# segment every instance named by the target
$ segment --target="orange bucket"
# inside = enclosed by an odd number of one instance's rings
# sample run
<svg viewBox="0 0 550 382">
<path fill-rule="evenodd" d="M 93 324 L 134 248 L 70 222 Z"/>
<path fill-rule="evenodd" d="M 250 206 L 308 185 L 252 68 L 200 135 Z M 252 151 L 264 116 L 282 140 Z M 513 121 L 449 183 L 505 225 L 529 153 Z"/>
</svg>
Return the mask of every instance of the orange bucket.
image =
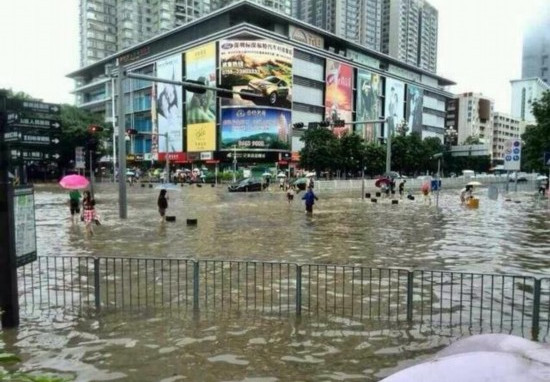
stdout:
<svg viewBox="0 0 550 382">
<path fill-rule="evenodd" d="M 472 208 L 479 208 L 479 199 L 477 198 L 471 198 L 466 202 L 467 207 Z"/>
</svg>

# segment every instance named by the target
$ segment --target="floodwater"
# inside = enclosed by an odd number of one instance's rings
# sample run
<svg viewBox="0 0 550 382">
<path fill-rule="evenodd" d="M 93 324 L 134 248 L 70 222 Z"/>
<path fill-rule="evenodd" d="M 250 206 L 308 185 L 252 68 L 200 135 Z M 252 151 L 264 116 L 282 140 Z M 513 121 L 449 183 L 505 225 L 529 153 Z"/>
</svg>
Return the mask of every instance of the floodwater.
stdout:
<svg viewBox="0 0 550 382">
<path fill-rule="evenodd" d="M 304 264 L 350 264 L 374 267 L 391 267 L 547 276 L 550 272 L 550 227 L 548 202 L 535 196 L 534 191 L 514 193 L 495 201 L 489 200 L 485 189 L 476 190 L 481 199 L 479 210 L 460 207 L 457 190 L 441 193 L 438 211 L 418 197 L 415 201 L 403 200 L 396 206 L 383 199 L 375 203 L 360 198 L 360 191 L 321 191 L 312 216 L 307 216 L 299 194 L 291 204 L 287 203 L 284 193 L 277 190 L 260 193 L 228 193 L 223 186 L 186 186 L 169 192 L 169 215 L 176 217 L 176 222 L 161 224 L 156 205 L 158 190 L 134 186 L 128 188 L 128 220 L 118 219 L 117 185 L 103 184 L 96 187 L 97 208 L 102 220 L 93 237 L 86 237 L 82 223 L 72 226 L 68 216 L 67 193 L 54 186 L 39 186 L 35 190 L 38 256 L 71 255 L 118 256 L 209 259 L 238 259 L 290 262 Z M 20 355 L 24 361 L 10 368 L 51 372 L 79 381 L 262 381 L 376 381 L 396 371 L 425 359 L 459 336 L 468 333 L 432 333 L 419 327 L 380 322 L 359 322 L 333 317 L 318 320 L 254 315 L 225 315 L 221 312 L 207 312 L 199 319 L 158 311 L 109 312 L 95 317 L 72 317 L 63 312 L 36 313 L 23 316 L 19 330 L 4 330 L 0 338 L 0 349 Z M 186 226 L 186 219 L 197 219 L 197 226 Z"/>
</svg>

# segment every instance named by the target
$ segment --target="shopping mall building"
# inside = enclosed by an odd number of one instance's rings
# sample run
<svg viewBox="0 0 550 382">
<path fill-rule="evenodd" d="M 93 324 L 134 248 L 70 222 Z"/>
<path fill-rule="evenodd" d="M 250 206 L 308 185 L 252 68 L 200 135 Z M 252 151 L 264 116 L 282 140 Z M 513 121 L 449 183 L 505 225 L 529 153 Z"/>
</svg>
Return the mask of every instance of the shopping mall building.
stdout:
<svg viewBox="0 0 550 382">
<path fill-rule="evenodd" d="M 76 82 L 75 93 L 78 107 L 105 114 L 105 122 L 114 122 L 118 97 L 113 95 L 115 80 L 112 76 L 121 68 L 128 73 L 138 73 L 175 81 L 190 80 L 199 81 L 210 87 L 253 92 L 256 97 L 217 97 L 215 91 L 209 90 L 202 94 L 186 91 L 174 84 L 130 78 L 123 83 L 124 95 L 125 128 L 133 133 L 126 136 L 128 161 L 164 161 L 166 153 L 172 163 L 219 163 L 223 167 L 232 163 L 235 154 L 239 163 L 276 163 L 283 167 L 296 163 L 303 144 L 300 140 L 301 130 L 292 127 L 302 123 L 306 129 L 322 121 L 340 122 L 329 126 L 338 136 L 346 132 L 360 134 L 365 140 L 382 142 L 392 128 L 399 133 L 419 132 L 423 138 L 434 136 L 443 138 L 445 131 L 445 104 L 452 95 L 445 89 L 454 82 L 358 45 L 299 21 L 246 1 L 242 1 L 69 74 Z M 383 119 L 386 123 L 361 123 Z"/>
</svg>

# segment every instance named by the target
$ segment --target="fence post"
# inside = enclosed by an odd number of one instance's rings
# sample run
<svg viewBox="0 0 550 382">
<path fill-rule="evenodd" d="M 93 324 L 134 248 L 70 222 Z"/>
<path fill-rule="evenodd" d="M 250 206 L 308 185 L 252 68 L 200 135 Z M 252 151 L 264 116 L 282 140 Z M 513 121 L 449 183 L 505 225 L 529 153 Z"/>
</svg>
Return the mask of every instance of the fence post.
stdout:
<svg viewBox="0 0 550 382">
<path fill-rule="evenodd" d="M 99 258 L 95 257 L 94 260 L 94 266 L 93 264 L 94 272 L 94 287 L 95 307 L 97 312 L 99 312 L 101 307 L 100 298 L 100 263 Z"/>
<path fill-rule="evenodd" d="M 408 322 L 412 322 L 413 318 L 413 278 L 414 272 L 412 271 L 407 271 L 407 306 L 406 304 L 407 311 L 406 313 Z"/>
<path fill-rule="evenodd" d="M 540 318 L 540 311 L 541 289 L 541 280 L 536 278 L 534 282 L 533 301 L 533 309 L 532 332 L 532 341 L 538 341 L 539 332 L 540 328 L 539 326 Z"/>
<path fill-rule="evenodd" d="M 193 265 L 193 309 L 196 314 L 199 310 L 199 262 L 194 260 Z"/>
<path fill-rule="evenodd" d="M 296 308 L 296 314 L 297 316 L 301 316 L 302 301 L 302 266 L 298 265 L 296 267 L 296 302 L 295 300 L 296 305 L 295 310 Z"/>
</svg>

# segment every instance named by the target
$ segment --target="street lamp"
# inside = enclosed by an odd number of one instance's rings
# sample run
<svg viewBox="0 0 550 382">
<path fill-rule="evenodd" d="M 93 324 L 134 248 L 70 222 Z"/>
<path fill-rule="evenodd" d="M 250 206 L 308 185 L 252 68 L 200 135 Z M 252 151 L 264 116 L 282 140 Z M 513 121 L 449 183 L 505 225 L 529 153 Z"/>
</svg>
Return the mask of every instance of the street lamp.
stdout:
<svg viewBox="0 0 550 382">
<path fill-rule="evenodd" d="M 237 182 L 236 181 L 236 174 L 237 162 L 236 149 L 236 145 L 234 145 L 233 148 L 233 162 L 232 160 L 233 166 L 233 183 Z"/>
<path fill-rule="evenodd" d="M 432 156 L 432 159 L 438 159 L 437 175 L 436 182 L 436 188 L 437 186 L 436 193 L 436 210 L 438 207 L 441 181 L 440 171 L 441 165 L 441 158 L 443 157 L 443 153 L 437 153 Z"/>
</svg>

